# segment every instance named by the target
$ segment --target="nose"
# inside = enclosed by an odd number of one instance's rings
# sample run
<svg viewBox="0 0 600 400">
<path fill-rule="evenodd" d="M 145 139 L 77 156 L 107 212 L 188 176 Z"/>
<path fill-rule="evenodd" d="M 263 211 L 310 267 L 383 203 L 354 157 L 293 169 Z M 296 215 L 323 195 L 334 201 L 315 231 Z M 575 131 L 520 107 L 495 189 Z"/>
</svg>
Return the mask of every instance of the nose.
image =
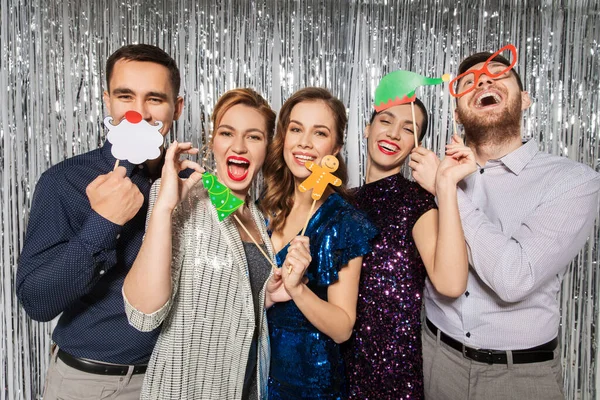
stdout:
<svg viewBox="0 0 600 400">
<path fill-rule="evenodd" d="M 399 140 L 401 137 L 401 126 L 397 125 L 398 126 L 392 126 L 387 130 L 386 135 L 389 138 L 395 140 Z"/>
<path fill-rule="evenodd" d="M 140 114 L 143 119 L 148 122 L 152 122 L 152 116 L 149 110 L 149 108 L 144 100 L 145 99 L 139 99 L 135 102 L 135 106 L 134 111 L 135 111 Z"/>
<path fill-rule="evenodd" d="M 493 84 L 493 79 L 489 77 L 484 73 L 482 73 L 479 78 L 477 83 L 477 87 L 482 87 L 484 86 Z"/>
<path fill-rule="evenodd" d="M 232 145 L 232 151 L 236 153 L 237 154 L 242 154 L 247 152 L 247 148 L 245 135 L 241 134 L 237 135 L 236 134 Z"/>
<path fill-rule="evenodd" d="M 298 146 L 304 148 L 311 148 L 312 146 L 312 136 L 310 131 L 305 131 L 300 134 L 300 135 L 298 139 Z"/>
</svg>

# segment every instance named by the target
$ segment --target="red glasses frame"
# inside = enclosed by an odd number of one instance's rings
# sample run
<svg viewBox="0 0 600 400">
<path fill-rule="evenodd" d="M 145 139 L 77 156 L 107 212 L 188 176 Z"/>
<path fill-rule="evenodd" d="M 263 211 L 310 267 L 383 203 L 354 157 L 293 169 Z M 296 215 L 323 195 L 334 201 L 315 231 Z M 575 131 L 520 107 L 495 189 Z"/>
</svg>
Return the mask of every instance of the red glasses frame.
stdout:
<svg viewBox="0 0 600 400">
<path fill-rule="evenodd" d="M 455 86 L 461 78 L 469 74 L 474 74 L 474 82 L 478 80 L 481 75 L 484 74 L 493 79 L 501 76 L 511 70 L 516 65 L 517 59 L 517 51 L 514 45 L 508 44 L 502 48 L 488 58 L 480 69 L 470 69 L 459 75 L 450 81 L 449 86 L 450 94 L 454 97 L 459 98 L 475 89 L 476 85 L 474 83 L 473 86 L 463 92 L 457 94 L 455 91 Z M 510 65 L 505 69 L 498 73 L 493 73 L 488 69 L 488 65 L 492 62 L 494 58 L 508 49 L 512 54 L 512 60 Z"/>
</svg>

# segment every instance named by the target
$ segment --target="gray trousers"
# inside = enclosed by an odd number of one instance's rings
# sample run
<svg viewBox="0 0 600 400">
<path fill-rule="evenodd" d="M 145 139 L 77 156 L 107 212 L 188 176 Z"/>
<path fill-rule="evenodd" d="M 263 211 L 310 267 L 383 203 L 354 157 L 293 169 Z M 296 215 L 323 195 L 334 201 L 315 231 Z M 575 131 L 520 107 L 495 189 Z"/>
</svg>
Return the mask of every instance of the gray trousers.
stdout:
<svg viewBox="0 0 600 400">
<path fill-rule="evenodd" d="M 512 352 L 507 352 L 508 363 L 491 365 L 470 360 L 464 357 L 461 353 L 441 342 L 439 335 L 435 336 L 424 323 L 422 332 L 423 354 L 424 382 L 425 398 L 429 400 L 529 400 L 564 400 L 562 377 L 559 352 L 558 347 L 554 353 L 554 359 L 549 361 L 526 364 L 512 364 Z"/>
<path fill-rule="evenodd" d="M 46 381 L 43 400 L 74 400 L 87 399 L 91 400 L 102 399 L 135 400 L 139 400 L 144 376 L 144 374 L 132 374 L 134 367 L 130 367 L 129 374 L 122 376 L 114 376 L 86 373 L 73 368 L 65 364 L 57 357 L 58 347 L 54 348 L 46 377 Z"/>
</svg>

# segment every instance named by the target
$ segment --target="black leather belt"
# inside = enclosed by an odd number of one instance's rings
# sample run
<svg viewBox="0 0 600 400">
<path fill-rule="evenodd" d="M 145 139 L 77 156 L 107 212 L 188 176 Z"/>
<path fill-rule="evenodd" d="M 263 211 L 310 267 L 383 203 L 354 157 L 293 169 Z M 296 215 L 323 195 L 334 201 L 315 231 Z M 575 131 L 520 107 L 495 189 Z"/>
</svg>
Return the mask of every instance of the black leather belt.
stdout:
<svg viewBox="0 0 600 400">
<path fill-rule="evenodd" d="M 474 361 L 491 364 L 507 364 L 507 356 L 506 351 L 482 349 L 477 349 L 469 347 L 445 334 L 444 332 L 440 331 L 440 340 L 447 345 L 463 354 L 463 356 Z M 549 342 L 529 349 L 517 350 L 511 350 L 513 364 L 521 364 L 534 363 L 552 360 L 554 357 L 554 351 L 558 344 L 558 337 Z M 428 319 L 426 319 L 426 325 L 433 334 L 437 336 L 438 328 Z"/>
<path fill-rule="evenodd" d="M 129 365 L 119 365 L 105 364 L 92 361 L 75 357 L 59 349 L 57 354 L 59 359 L 70 367 L 88 373 L 106 375 L 127 375 L 130 367 Z M 145 373 L 147 369 L 147 365 L 136 365 L 133 370 L 133 374 L 141 374 Z"/>
</svg>

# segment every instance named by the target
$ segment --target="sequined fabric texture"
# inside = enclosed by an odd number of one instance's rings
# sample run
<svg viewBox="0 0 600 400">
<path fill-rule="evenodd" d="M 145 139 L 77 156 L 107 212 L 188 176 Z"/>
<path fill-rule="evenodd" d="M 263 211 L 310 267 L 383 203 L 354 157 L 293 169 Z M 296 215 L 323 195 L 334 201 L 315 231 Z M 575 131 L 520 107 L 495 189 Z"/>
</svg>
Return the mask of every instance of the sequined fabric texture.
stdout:
<svg viewBox="0 0 600 400">
<path fill-rule="evenodd" d="M 415 183 L 397 174 L 363 186 L 356 193 L 356 206 L 365 212 L 381 233 L 372 243 L 373 252 L 364 256 L 357 308 L 357 318 L 353 338 L 344 345 L 348 374 L 350 399 L 423 399 L 423 383 L 420 318 L 422 303 L 422 297 L 426 272 L 413 240 L 411 232 L 416 221 L 427 211 L 436 207 L 433 197 Z"/>
<path fill-rule="evenodd" d="M 268 320 L 271 349 L 271 364 L 269 382 L 269 399 L 347 399 L 344 363 L 340 346 L 327 336 L 316 329 L 303 315 L 293 301 L 275 304 L 268 311 Z M 338 270 L 352 259 L 372 251 L 368 242 L 376 235 L 377 231 L 364 214 L 358 211 L 336 194 L 331 194 L 315 213 L 309 223 L 305 233 L 310 239 L 312 261 L 307 270 L 308 286 L 320 299 L 327 300 L 327 287 L 338 280 Z M 277 262 L 280 266 L 286 258 L 288 247 L 286 246 L 277 253 Z"/>
</svg>

